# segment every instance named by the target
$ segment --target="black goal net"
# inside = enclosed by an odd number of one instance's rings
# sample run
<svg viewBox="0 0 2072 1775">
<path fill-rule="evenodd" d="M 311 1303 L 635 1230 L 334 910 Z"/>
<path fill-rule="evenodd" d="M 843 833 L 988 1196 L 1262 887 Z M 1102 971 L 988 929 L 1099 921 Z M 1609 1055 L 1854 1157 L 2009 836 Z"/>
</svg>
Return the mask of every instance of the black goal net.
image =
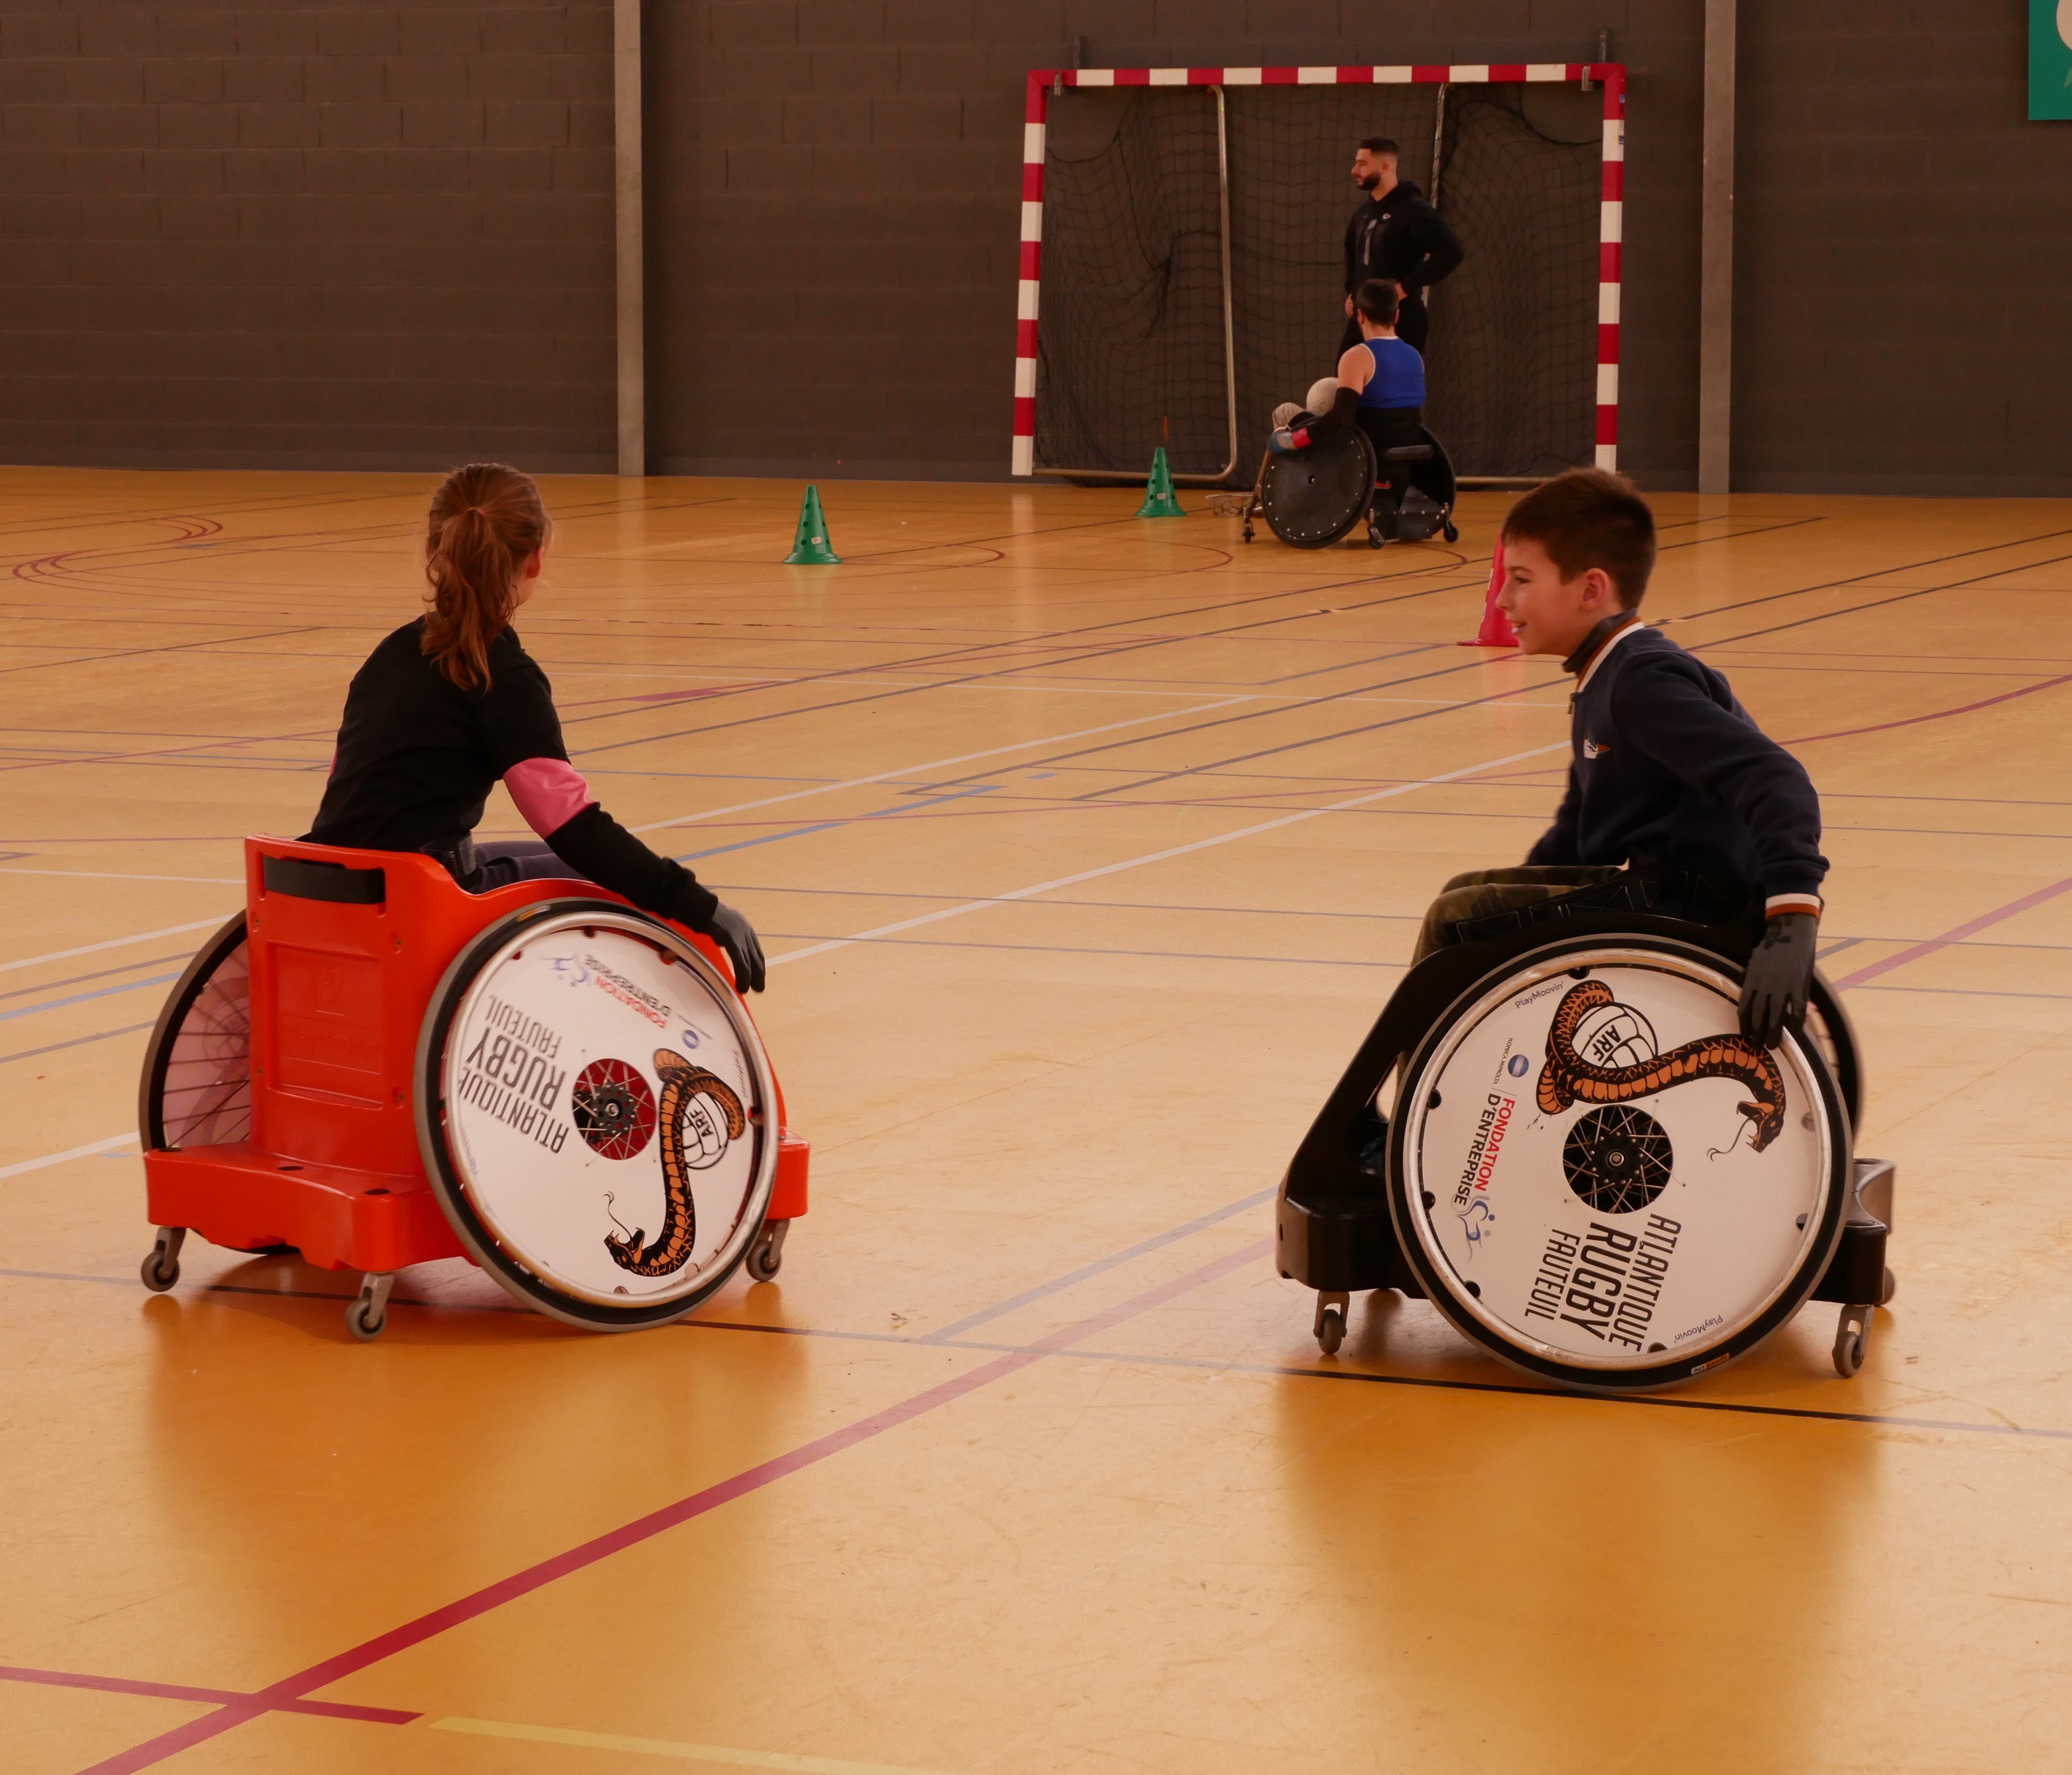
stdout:
<svg viewBox="0 0 2072 1775">
<path fill-rule="evenodd" d="M 1359 195 L 1347 171 L 1360 138 L 1389 135 L 1402 146 L 1401 175 L 1432 194 L 1466 251 L 1462 268 L 1431 291 L 1426 420 L 1463 476 L 1542 476 L 1594 459 L 1602 101 L 1597 94 L 1550 84 L 1229 87 L 1210 88 L 1067 88 L 1050 97 L 1046 143 L 1035 419 L 1038 468 L 1142 474 L 1161 444 L 1176 474 L 1252 481 L 1275 408 L 1334 370 L 1344 327 L 1342 236 Z"/>
</svg>

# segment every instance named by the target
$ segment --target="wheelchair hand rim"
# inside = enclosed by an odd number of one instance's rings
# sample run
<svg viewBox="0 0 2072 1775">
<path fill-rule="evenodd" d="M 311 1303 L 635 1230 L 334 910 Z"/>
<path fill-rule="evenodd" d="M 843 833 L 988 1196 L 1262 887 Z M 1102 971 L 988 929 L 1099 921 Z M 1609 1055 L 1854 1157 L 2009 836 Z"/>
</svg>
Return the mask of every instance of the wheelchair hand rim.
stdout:
<svg viewBox="0 0 2072 1775">
<path fill-rule="evenodd" d="M 1454 1066 L 1453 1090 L 1465 1091 L 1474 1074 L 1458 1069 L 1487 1057 L 1463 1053 L 1496 1013 L 1523 994 L 1544 992 L 1551 1010 L 1581 977 L 1620 980 L 1635 971 L 1679 980 L 1733 1005 L 1740 984 L 1716 955 L 1668 939 L 1575 937 L 1515 956 L 1476 982 L 1441 1016 L 1403 1070 L 1389 1133 L 1387 1195 L 1400 1246 L 1429 1298 L 1459 1331 L 1510 1365 L 1574 1390 L 1622 1395 L 1675 1385 L 1739 1359 L 1786 1321 L 1811 1293 L 1832 1257 L 1847 1214 L 1850 1162 L 1849 1123 L 1832 1076 L 1817 1054 L 1789 1036 L 1774 1057 L 1786 1088 L 1778 1151 L 1800 1170 L 1797 1185 L 1782 1171 L 1758 1186 L 1786 1203 L 1803 1189 L 1804 1220 L 1794 1240 L 1774 1222 L 1763 1229 L 1773 1242 L 1787 1247 L 1766 1284 L 1760 1281 L 1709 1326 L 1680 1313 L 1642 1333 L 1638 1352 L 1614 1346 L 1580 1352 L 1569 1330 L 1560 1343 L 1537 1337 L 1524 1324 L 1517 1272 L 1521 1248 L 1536 1257 L 1554 1252 L 1545 1168 L 1549 1133 L 1558 1128 L 1564 1169 L 1569 1160 L 1568 1140 L 1592 1116 L 1614 1107 L 1578 1099 L 1558 1115 L 1546 1115 L 1534 1099 L 1544 1051 L 1519 1048 L 1527 1068 L 1508 1081 L 1519 1087 L 1509 1114 L 1523 1132 L 1536 1116 L 1542 1165 L 1532 1189 L 1513 1196 L 1507 1275 L 1480 1296 L 1467 1286 L 1477 1278 L 1457 1256 L 1461 1237 L 1434 1224 L 1462 1210 L 1453 1202 L 1466 1174 L 1457 1166 L 1428 1177 L 1424 1148 L 1433 1092 Z M 1629 1234 L 1647 1224 L 1648 1213 L 1592 1209 L 1572 1175 L 1564 1181 L 1577 1199 L 1559 1230 L 1581 1236 L 1593 1223 Z M 1721 1155 L 1688 1138 L 1692 1102 L 1675 1106 L 1685 1137 L 1674 1142 L 1677 1181 Z M 1630 1102 L 1649 1122 L 1699 1081 L 1687 1080 Z M 1613 1126 L 1611 1144 L 1636 1156 L 1646 1136 Z M 1712 1107 L 1735 1086 L 1715 1083 Z M 1743 1162 L 1733 1170 L 1737 1181 L 1751 1173 Z"/>
<path fill-rule="evenodd" d="M 568 899 L 545 902 L 522 910 L 483 932 L 451 964 L 434 994 L 420 1033 L 417 1064 L 416 1119 L 420 1148 L 441 1210 L 466 1250 L 512 1295 L 552 1317 L 589 1329 L 635 1329 L 680 1320 L 722 1287 L 740 1266 L 763 1225 L 775 1183 L 778 1153 L 776 1082 L 758 1035 L 734 990 L 697 947 L 664 922 L 618 903 Z M 732 1145 L 752 1145 L 745 1185 L 724 1238 L 660 1288 L 634 1296 L 635 1280 L 600 1284 L 555 1269 L 541 1254 L 524 1251 L 496 1203 L 489 1177 L 474 1176 L 464 1143 L 453 1139 L 448 1116 L 467 1052 L 461 1037 L 479 988 L 512 955 L 571 935 L 612 934 L 658 951 L 697 992 L 697 1009 L 722 1018 L 746 1073 L 739 1080 L 746 1126 Z M 598 1194 L 622 1181 L 637 1189 L 656 1161 L 659 1147 L 643 1144 L 623 1178 L 605 1173 L 593 1179 Z M 638 1063 L 637 1042 L 667 1050 L 672 1032 L 641 1018 L 621 1060 Z M 574 1122 L 572 1083 L 556 1094 L 564 1125 Z M 588 1148 L 588 1138 L 578 1132 L 564 1136 L 564 1150 Z M 631 1231 L 655 1231 L 652 1214 L 635 1214 Z M 602 1238 L 611 1228 L 601 1214 L 593 1231 Z M 575 1079 L 580 1057 L 572 1054 L 565 1071 Z"/>
</svg>

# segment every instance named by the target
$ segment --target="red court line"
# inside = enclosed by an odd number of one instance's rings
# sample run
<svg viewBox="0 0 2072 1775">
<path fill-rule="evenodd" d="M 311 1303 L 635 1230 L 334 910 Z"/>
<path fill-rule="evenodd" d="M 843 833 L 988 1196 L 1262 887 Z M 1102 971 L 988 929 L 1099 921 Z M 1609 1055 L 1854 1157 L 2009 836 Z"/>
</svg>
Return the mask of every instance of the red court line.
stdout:
<svg viewBox="0 0 2072 1775">
<path fill-rule="evenodd" d="M 215 1713 L 202 1716 L 87 1768 L 80 1775 L 131 1775 L 270 1711 L 307 1711 L 298 1705 L 308 1691 L 332 1683 L 656 1536 L 944 1406 L 1087 1338 L 1261 1259 L 1270 1251 L 1270 1241 L 1260 1240 L 1073 1324 L 1026 1347 L 1010 1353 L 523 1570 L 249 1695 L 235 1695 Z"/>
<path fill-rule="evenodd" d="M 1938 937 L 1917 943 L 1892 956 L 1869 964 L 1841 979 L 1836 984 L 1844 988 L 1858 985 L 1962 941 L 1988 927 L 2072 890 L 2072 878 L 2068 878 L 2027 895 L 1948 931 Z"/>
<path fill-rule="evenodd" d="M 1784 743 L 1796 745 L 1876 733 L 1948 718 L 2033 694 L 2072 682 L 2072 673 L 2054 677 L 2021 688 L 1945 710 L 1859 727 L 1793 739 Z"/>
<path fill-rule="evenodd" d="M 251 1699 L 245 1692 L 0 1664 L 0 1680 L 80 1688 L 198 1703 L 233 1703 Z M 418 1713 L 339 1703 L 299 1700 L 285 1704 L 282 1710 L 360 1721 L 402 1725 L 422 1717 Z"/>
</svg>

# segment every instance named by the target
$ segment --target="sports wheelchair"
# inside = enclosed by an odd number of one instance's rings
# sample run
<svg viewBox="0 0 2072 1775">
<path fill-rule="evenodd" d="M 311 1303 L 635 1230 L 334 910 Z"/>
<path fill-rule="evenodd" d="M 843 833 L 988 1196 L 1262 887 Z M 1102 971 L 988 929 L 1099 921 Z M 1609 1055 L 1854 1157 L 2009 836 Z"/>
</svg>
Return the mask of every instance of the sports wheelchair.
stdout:
<svg viewBox="0 0 2072 1775">
<path fill-rule="evenodd" d="M 1286 455 L 1265 454 L 1251 499 L 1244 507 L 1243 539 L 1253 540 L 1253 516 L 1261 515 L 1276 537 L 1293 548 L 1321 549 L 1342 542 L 1364 519 L 1370 547 L 1379 549 L 1387 541 L 1421 541 L 1441 533 L 1449 544 L 1459 540 L 1453 515 L 1458 491 L 1451 461 L 1429 429 L 1420 428 L 1420 442 L 1392 447 L 1378 455 L 1368 434 L 1355 426 L 1352 430 Z"/>
<path fill-rule="evenodd" d="M 743 1266 L 759 1282 L 776 1276 L 790 1222 L 806 1211 L 809 1147 L 785 1128 L 783 1099 L 760 1038 L 716 945 L 586 882 L 543 879 L 471 895 L 432 857 L 253 837 L 245 843 L 248 905 L 205 943 L 173 989 L 150 1039 L 140 1083 L 139 1120 L 154 1243 L 141 1273 L 154 1292 L 173 1287 L 187 1232 L 237 1251 L 297 1251 L 313 1266 L 364 1272 L 346 1323 L 357 1339 L 380 1334 L 395 1272 L 410 1264 L 465 1255 L 528 1306 L 590 1329 L 631 1329 L 681 1318 Z"/>
<path fill-rule="evenodd" d="M 1318 1291 L 1314 1330 L 1326 1354 L 1340 1347 L 1353 1291 L 1392 1289 L 1429 1300 L 1459 1331 L 1505 1362 L 1566 1387 L 1614 1395 L 1667 1387 L 1711 1371 L 1745 1354 L 1811 1299 L 1841 1304 L 1833 1363 L 1845 1379 L 1861 1369 L 1876 1307 L 1895 1290 L 1886 1259 L 1895 1167 L 1853 1153 L 1864 1091 L 1857 1042 L 1835 989 L 1816 975 L 1804 1028 L 1767 1054 L 1734 1033 L 1741 972 L 1761 934 L 1759 915 L 1710 927 L 1641 911 L 1548 908 L 1497 936 L 1441 948 L 1407 973 L 1322 1107 L 1289 1165 L 1276 1206 L 1279 1272 Z"/>
</svg>

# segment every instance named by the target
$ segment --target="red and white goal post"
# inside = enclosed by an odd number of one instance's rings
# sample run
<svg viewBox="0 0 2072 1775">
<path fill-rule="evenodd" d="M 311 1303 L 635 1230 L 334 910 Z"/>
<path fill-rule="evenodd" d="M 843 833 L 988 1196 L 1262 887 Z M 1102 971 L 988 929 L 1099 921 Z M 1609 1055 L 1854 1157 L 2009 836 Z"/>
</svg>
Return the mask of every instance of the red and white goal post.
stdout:
<svg viewBox="0 0 2072 1775">
<path fill-rule="evenodd" d="M 1031 70 L 1027 78 L 1011 472 L 1018 478 L 1036 475 L 1037 337 L 1040 302 L 1046 129 L 1050 97 L 1070 88 L 1457 84 L 1508 83 L 1556 83 L 1601 87 L 1603 97 L 1594 461 L 1602 469 L 1617 467 L 1626 68 L 1622 63 L 1433 64 L 1260 68 L 1166 68 Z"/>
</svg>

